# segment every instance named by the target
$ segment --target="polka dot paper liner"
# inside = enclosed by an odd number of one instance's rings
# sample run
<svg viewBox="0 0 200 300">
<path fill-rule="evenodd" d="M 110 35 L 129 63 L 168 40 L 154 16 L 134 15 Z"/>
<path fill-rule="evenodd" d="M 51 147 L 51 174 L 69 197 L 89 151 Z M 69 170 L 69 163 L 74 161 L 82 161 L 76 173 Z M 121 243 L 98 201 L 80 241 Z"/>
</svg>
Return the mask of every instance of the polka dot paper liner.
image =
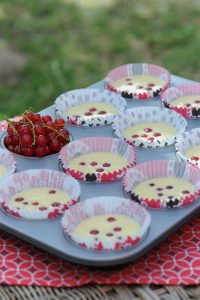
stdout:
<svg viewBox="0 0 200 300">
<path fill-rule="evenodd" d="M 177 85 L 174 87 L 168 88 L 163 94 L 162 92 L 161 99 L 162 103 L 165 107 L 173 110 L 177 112 L 186 118 L 200 118 L 200 85 L 199 83 L 196 83 L 192 84 L 187 84 Z"/>
<path fill-rule="evenodd" d="M 108 182 L 119 179 L 123 176 L 127 168 L 134 166 L 136 162 L 136 155 L 135 148 L 127 144 L 123 141 L 114 138 L 106 137 L 89 137 L 74 141 L 68 144 L 61 149 L 59 156 L 59 160 L 61 164 L 61 168 L 66 172 L 80 181 L 93 182 Z"/>
<path fill-rule="evenodd" d="M 63 214 L 63 212 L 71 206 L 78 202 L 80 194 L 80 186 L 78 182 L 70 176 L 60 172 L 46 169 L 30 169 L 32 170 L 23 171 L 6 177 L 0 184 L 0 201 L 2 210 L 17 218 L 24 218 L 28 220 L 35 220 L 52 219 L 58 217 Z"/>
<path fill-rule="evenodd" d="M 176 154 L 179 160 L 185 163 L 188 163 L 199 168 L 200 168 L 200 128 L 196 128 L 188 131 L 184 133 L 178 137 L 175 144 Z"/>
<path fill-rule="evenodd" d="M 16 161 L 14 157 L 10 152 L 3 149 L 0 149 L 0 180 L 2 180 L 7 176 L 14 173 L 16 170 Z"/>
<path fill-rule="evenodd" d="M 151 64 L 139 63 L 134 63 L 132 64 L 128 64 L 120 66 L 110 71 L 107 75 L 105 79 L 105 88 L 114 92 L 122 95 L 123 97 L 132 99 L 133 98 L 141 100 L 147 100 L 153 97 L 159 96 L 163 92 L 167 89 L 170 83 L 171 77 L 169 72 L 165 69 L 159 66 Z"/>
<path fill-rule="evenodd" d="M 128 143 L 135 146 L 140 147 L 149 148 L 164 147 L 170 145 L 172 145 L 175 141 L 176 136 L 182 133 L 186 130 L 187 123 L 185 119 L 179 114 L 174 111 L 163 108 L 153 106 L 147 107 L 141 106 L 133 109 L 129 109 L 124 113 L 120 114 L 116 117 L 112 126 L 114 135 L 115 136 L 120 139 L 124 139 Z"/>
<path fill-rule="evenodd" d="M 132 247 L 142 240 L 145 236 L 150 225 L 151 219 L 150 214 L 141 206 L 124 198 L 104 196 L 102 197 L 97 197 L 88 199 L 79 203 L 65 212 L 62 218 L 62 226 L 66 237 L 70 239 L 82 247 L 99 251 L 111 250 L 116 251 L 129 247 Z M 123 222 L 133 223 L 133 226 L 125 226 L 126 223 L 121 222 L 119 218 L 123 218 Z M 102 219 L 102 224 L 98 221 Z M 92 219 L 93 223 L 89 223 Z M 80 228 L 86 224 L 84 228 Z"/>
<path fill-rule="evenodd" d="M 75 126 L 87 126 L 91 127 L 94 126 L 107 125 L 112 123 L 115 116 L 117 114 L 124 111 L 126 108 L 126 102 L 121 96 L 106 90 L 85 88 L 86 89 L 78 89 L 70 91 L 60 95 L 55 101 L 55 105 L 56 113 L 68 123 Z"/>
<path fill-rule="evenodd" d="M 172 208 L 186 206 L 193 202 L 200 194 L 200 170 L 191 166 L 175 160 L 154 160 L 156 161 L 151 161 L 140 164 L 128 170 L 123 178 L 122 184 L 126 196 L 134 201 L 150 208 Z"/>
</svg>

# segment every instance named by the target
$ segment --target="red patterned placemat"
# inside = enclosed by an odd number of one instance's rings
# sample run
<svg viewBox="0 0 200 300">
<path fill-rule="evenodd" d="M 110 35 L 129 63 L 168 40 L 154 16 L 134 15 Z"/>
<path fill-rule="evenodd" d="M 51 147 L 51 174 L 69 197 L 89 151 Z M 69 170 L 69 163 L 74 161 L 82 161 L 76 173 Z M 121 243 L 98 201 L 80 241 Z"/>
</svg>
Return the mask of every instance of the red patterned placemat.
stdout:
<svg viewBox="0 0 200 300">
<path fill-rule="evenodd" d="M 72 287 L 84 285 L 89 283 L 102 284 L 120 284 L 124 283 L 133 284 L 146 284 L 151 283 L 164 285 L 169 284 L 173 285 L 182 284 L 186 285 L 191 284 L 200 284 L 200 215 L 183 226 L 175 233 L 171 235 L 166 241 L 162 243 L 137 261 L 126 265 L 109 269 L 103 269 L 91 268 L 66 262 L 10 235 L 2 231 L 0 233 L 0 283 L 16 285 L 34 285 L 58 287 Z"/>
</svg>

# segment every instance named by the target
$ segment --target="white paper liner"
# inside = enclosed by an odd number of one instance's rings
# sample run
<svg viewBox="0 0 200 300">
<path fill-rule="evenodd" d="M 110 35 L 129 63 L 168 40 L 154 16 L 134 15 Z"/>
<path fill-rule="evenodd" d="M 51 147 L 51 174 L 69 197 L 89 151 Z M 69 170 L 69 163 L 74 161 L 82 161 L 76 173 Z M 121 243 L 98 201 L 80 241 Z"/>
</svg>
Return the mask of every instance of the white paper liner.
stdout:
<svg viewBox="0 0 200 300">
<path fill-rule="evenodd" d="M 182 106 L 184 107 L 178 107 L 173 105 L 173 101 L 178 98 L 184 96 L 200 95 L 200 83 L 195 83 L 191 84 L 187 84 L 177 85 L 174 87 L 168 88 L 165 92 L 161 94 L 161 100 L 163 105 L 167 108 L 172 109 L 179 113 L 186 118 L 200 118 L 200 108 L 189 106 L 191 107 Z"/>
<path fill-rule="evenodd" d="M 143 205 L 147 206 L 151 208 L 168 208 L 179 207 L 187 205 L 194 201 L 200 194 L 200 170 L 191 166 L 178 161 L 172 160 L 154 160 L 156 161 L 151 161 L 140 164 L 128 170 L 123 178 L 122 182 L 123 188 L 127 196 L 133 200 Z M 132 189 L 142 182 L 146 180 L 155 178 L 158 177 L 177 177 L 183 179 L 187 181 L 195 187 L 195 192 L 179 199 L 176 199 L 176 201 L 161 201 L 161 199 L 149 199 L 147 194 L 145 199 L 139 197 L 139 196 L 132 193 Z"/>
<path fill-rule="evenodd" d="M 12 215 L 16 217 L 20 217 L 28 219 L 49 219 L 57 217 L 60 215 L 68 208 L 79 200 L 80 192 L 80 187 L 79 183 L 75 179 L 70 176 L 60 172 L 52 170 L 44 169 L 31 169 L 14 174 L 6 177 L 0 184 L 0 201 L 2 208 L 8 212 Z M 67 193 L 69 197 L 69 201 L 63 204 L 58 207 L 49 207 L 44 211 L 27 211 L 26 209 L 20 208 L 19 210 L 13 207 L 10 202 L 11 199 L 15 194 L 31 188 L 41 188 L 43 187 L 48 187 L 51 189 L 55 188 L 62 191 Z"/>
<path fill-rule="evenodd" d="M 189 163 L 198 167 L 199 169 L 200 167 L 200 152 L 199 155 L 199 160 L 196 160 L 196 161 L 186 157 L 185 152 L 190 148 L 194 146 L 200 145 L 200 128 L 194 128 L 184 133 L 177 138 L 175 145 L 176 153 L 179 160 L 184 162 L 185 163 Z"/>
<path fill-rule="evenodd" d="M 105 250 L 114 250 L 116 251 L 128 247 L 133 246 L 141 240 L 144 236 L 150 226 L 151 218 L 150 214 L 146 210 L 146 209 L 134 202 L 120 197 L 102 196 L 88 199 L 77 204 L 64 213 L 61 221 L 64 232 L 64 234 L 75 242 L 79 245 L 86 248 L 100 251 Z M 82 221 L 91 217 L 102 215 L 106 215 L 108 214 L 118 214 L 125 215 L 135 220 L 140 226 L 140 231 L 120 240 L 114 240 L 110 241 L 90 239 L 82 238 L 75 234 L 75 229 L 78 224 Z"/>
<path fill-rule="evenodd" d="M 68 123 L 72 125 L 79 126 L 97 126 L 111 124 L 113 121 L 115 114 L 107 114 L 96 117 L 80 115 L 81 116 L 70 116 L 66 114 L 67 110 L 76 105 L 91 102 L 98 102 L 111 104 L 113 106 L 117 109 L 117 114 L 124 111 L 126 108 L 126 102 L 121 96 L 106 90 L 100 89 L 84 88 L 86 89 L 78 89 L 67 92 L 62 94 L 56 99 L 54 104 L 56 111 L 57 115 L 62 118 Z"/>
<path fill-rule="evenodd" d="M 116 116 L 112 125 L 114 135 L 119 139 L 123 139 L 130 144 L 140 147 L 151 148 L 162 147 L 166 146 L 171 145 L 175 142 L 175 138 L 186 130 L 187 124 L 186 120 L 179 114 L 172 110 L 167 109 L 154 106 L 148 107 L 141 106 L 135 108 L 129 109 L 124 113 L 120 114 Z M 147 122 L 154 122 L 156 123 L 160 122 L 165 123 L 175 128 L 177 132 L 176 136 L 170 137 L 163 140 L 159 140 L 159 136 L 152 141 L 145 140 L 140 138 L 130 140 L 123 136 L 123 132 L 128 128 L 141 123 L 145 123 Z M 159 131 L 159 126 L 158 129 Z"/>
<path fill-rule="evenodd" d="M 110 71 L 107 75 L 105 79 L 105 88 L 122 95 L 123 97 L 128 98 L 135 98 L 141 100 L 147 100 L 151 98 L 159 95 L 167 89 L 170 83 L 171 79 L 170 73 L 165 69 L 159 66 L 151 64 L 141 63 L 134 63 L 132 64 L 128 64 L 120 66 Z M 113 82 L 124 77 L 132 76 L 135 75 L 151 75 L 156 76 L 163 80 L 164 84 L 161 90 L 143 91 L 135 94 L 125 91 L 121 91 L 117 88 L 113 86 Z"/>
<path fill-rule="evenodd" d="M 76 140 L 64 146 L 61 150 L 59 154 L 59 160 L 61 164 L 62 169 L 64 170 L 74 177 L 80 181 L 95 182 L 107 182 L 115 180 L 121 178 L 124 174 L 127 168 L 134 166 L 136 162 L 136 155 L 135 148 L 127 144 L 123 141 L 116 139 L 108 137 L 89 137 L 77 140 Z M 128 164 L 122 169 L 117 170 L 113 172 L 106 172 L 98 173 L 98 172 L 91 174 L 86 174 L 80 171 L 73 170 L 69 166 L 70 161 L 74 158 L 90 152 L 98 152 L 96 151 L 109 152 L 113 152 L 118 154 L 128 161 Z"/>
<path fill-rule="evenodd" d="M 3 165 L 6 169 L 6 173 L 1 176 L 0 177 L 0 181 L 4 179 L 7 176 L 14 173 L 16 170 L 16 161 L 14 157 L 9 151 L 2 149 L 0 149 L 0 165 Z"/>
</svg>

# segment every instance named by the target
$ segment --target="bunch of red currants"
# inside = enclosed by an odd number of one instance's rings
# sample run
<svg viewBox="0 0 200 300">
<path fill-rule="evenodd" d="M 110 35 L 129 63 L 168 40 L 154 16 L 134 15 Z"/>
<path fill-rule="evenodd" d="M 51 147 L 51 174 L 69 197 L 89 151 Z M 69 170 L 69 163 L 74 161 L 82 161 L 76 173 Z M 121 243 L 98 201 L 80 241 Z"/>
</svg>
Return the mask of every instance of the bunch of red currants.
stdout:
<svg viewBox="0 0 200 300">
<path fill-rule="evenodd" d="M 66 144 L 70 142 L 70 137 L 69 133 L 65 128 L 65 122 L 63 119 L 59 118 L 53 121 L 51 116 L 48 115 L 42 116 L 39 113 L 27 112 L 22 115 L 21 121 L 14 122 L 8 121 L 7 134 L 4 139 L 4 143 L 8 150 L 17 154 L 32 157 L 42 157 L 51 154 L 56 153 Z"/>
</svg>

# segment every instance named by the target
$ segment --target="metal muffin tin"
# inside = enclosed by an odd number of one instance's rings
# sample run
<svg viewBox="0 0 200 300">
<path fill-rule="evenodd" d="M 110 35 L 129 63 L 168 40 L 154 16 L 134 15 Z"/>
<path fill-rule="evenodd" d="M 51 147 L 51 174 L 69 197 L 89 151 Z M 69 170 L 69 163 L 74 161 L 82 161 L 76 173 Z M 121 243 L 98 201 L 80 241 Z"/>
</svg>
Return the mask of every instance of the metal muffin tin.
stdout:
<svg viewBox="0 0 200 300">
<path fill-rule="evenodd" d="M 12 218 L 2 211 L 0 211 L 0 228 L 20 238 L 44 249 L 66 260 L 91 266 L 112 266 L 122 264 L 136 259 L 148 251 L 153 247 L 158 244 L 171 233 L 193 216 L 200 212 L 200 201 L 198 200 L 191 205 L 187 207 L 165 210 L 146 209 L 151 213 L 152 220 L 149 231 L 146 237 L 142 242 L 135 246 L 118 252 L 103 252 L 101 253 L 80 248 L 70 241 L 65 239 L 60 223 L 60 219 L 53 220 L 45 222 L 39 221 L 35 222 Z M 96 183 L 93 184 L 81 183 L 81 201 L 88 198 L 105 195 L 116 196 L 124 196 L 123 193 L 121 181 L 104 184 Z M 33 168 L 42 168 L 59 170 L 57 154 L 56 156 L 35 159 L 33 160 L 16 156 L 17 166 L 17 171 Z M 176 159 L 175 149 L 173 145 L 168 147 L 156 149 L 136 149 L 137 153 L 137 164 L 149 160 L 164 159 Z M 112 136 L 112 131 L 111 126 L 86 128 L 67 126 L 75 139 L 91 136 Z M 139 100 L 127 100 L 128 108 L 144 105 L 145 106 L 160 105 L 159 98 L 143 102 Z M 172 76 L 172 85 L 190 82 L 190 81 L 176 76 Z M 188 120 L 188 130 L 200 126 L 200 120 Z M 53 106 L 42 111 L 42 114 L 50 114 L 54 117 L 55 113 Z M 91 87 L 103 88 L 103 80 Z"/>
</svg>

